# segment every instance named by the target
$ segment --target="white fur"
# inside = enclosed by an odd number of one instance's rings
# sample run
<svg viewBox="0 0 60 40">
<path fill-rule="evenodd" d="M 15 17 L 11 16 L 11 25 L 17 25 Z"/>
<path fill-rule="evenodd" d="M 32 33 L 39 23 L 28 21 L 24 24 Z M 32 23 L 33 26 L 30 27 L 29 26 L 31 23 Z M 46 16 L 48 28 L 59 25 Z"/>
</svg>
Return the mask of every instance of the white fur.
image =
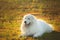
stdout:
<svg viewBox="0 0 60 40">
<path fill-rule="evenodd" d="M 53 31 L 53 30 L 52 26 L 44 21 L 36 19 L 36 17 L 30 14 L 26 15 L 25 15 L 23 19 L 23 21 L 21 25 L 21 31 L 23 36 L 26 36 L 33 35 L 33 37 L 36 37 L 41 36 L 45 33 L 49 33 Z M 26 21 L 26 23 L 23 22 Z M 28 19 L 29 18 L 31 19 Z M 29 25 L 29 23 L 30 23 L 30 24 Z"/>
</svg>

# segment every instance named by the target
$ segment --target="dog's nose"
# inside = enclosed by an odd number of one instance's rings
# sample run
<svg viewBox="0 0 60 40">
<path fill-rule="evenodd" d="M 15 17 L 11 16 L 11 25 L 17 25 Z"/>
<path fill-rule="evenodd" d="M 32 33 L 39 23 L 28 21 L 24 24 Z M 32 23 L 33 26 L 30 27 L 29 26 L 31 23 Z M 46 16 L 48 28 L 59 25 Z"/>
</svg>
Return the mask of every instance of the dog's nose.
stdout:
<svg viewBox="0 0 60 40">
<path fill-rule="evenodd" d="M 23 22 L 26 23 L 26 21 Z"/>
</svg>

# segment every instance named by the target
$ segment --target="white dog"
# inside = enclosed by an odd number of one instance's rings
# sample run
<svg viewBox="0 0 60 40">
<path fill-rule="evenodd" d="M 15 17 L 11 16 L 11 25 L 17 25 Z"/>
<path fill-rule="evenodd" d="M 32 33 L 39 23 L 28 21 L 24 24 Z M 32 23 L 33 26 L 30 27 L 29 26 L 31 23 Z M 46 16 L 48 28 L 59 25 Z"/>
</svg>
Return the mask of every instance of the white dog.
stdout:
<svg viewBox="0 0 60 40">
<path fill-rule="evenodd" d="M 36 37 L 41 36 L 45 33 L 49 33 L 53 31 L 53 30 L 52 26 L 44 21 L 40 20 L 37 20 L 36 17 L 30 14 L 26 15 L 25 15 L 23 19 L 23 21 L 21 25 L 21 28 L 22 36 L 26 36 L 33 35 L 33 37 Z"/>
</svg>

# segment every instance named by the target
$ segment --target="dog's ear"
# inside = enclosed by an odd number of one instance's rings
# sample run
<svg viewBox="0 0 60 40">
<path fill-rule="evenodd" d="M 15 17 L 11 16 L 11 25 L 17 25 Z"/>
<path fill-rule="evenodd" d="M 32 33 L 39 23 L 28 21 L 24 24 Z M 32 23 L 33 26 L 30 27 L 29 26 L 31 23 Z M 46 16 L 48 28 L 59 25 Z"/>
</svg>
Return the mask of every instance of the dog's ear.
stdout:
<svg viewBox="0 0 60 40">
<path fill-rule="evenodd" d="M 36 17 L 35 16 L 30 14 L 32 19 L 36 19 Z"/>
</svg>

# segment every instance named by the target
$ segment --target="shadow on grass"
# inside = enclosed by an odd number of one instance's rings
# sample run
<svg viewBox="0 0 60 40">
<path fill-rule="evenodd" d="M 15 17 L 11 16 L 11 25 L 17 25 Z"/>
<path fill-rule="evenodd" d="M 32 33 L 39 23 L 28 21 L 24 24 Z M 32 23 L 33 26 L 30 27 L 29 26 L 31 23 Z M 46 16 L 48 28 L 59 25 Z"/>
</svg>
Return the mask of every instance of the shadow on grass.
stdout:
<svg viewBox="0 0 60 40">
<path fill-rule="evenodd" d="M 60 32 L 54 32 L 56 31 L 53 32 L 44 34 L 42 37 L 32 38 L 34 37 L 27 37 L 17 38 L 20 40 L 60 40 Z"/>
</svg>

